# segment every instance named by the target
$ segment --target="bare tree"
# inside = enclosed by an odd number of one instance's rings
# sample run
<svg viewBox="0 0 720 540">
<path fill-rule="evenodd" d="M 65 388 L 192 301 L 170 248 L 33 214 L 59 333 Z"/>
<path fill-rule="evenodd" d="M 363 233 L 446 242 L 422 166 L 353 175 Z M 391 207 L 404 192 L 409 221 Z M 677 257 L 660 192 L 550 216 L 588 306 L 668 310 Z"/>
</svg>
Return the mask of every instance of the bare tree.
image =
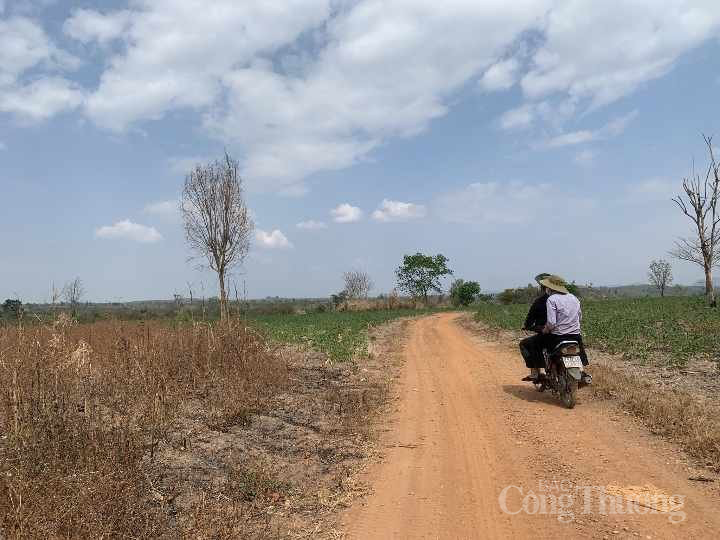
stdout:
<svg viewBox="0 0 720 540">
<path fill-rule="evenodd" d="M 651 284 L 653 284 L 660 292 L 661 296 L 663 298 L 665 290 L 673 281 L 672 269 L 670 264 L 667 260 L 660 259 L 660 260 L 652 260 L 649 266 L 648 278 Z"/>
<path fill-rule="evenodd" d="M 681 194 L 672 199 L 682 212 L 693 222 L 695 230 L 693 237 L 677 239 L 675 248 L 669 253 L 676 258 L 697 264 L 703 268 L 705 276 L 705 290 L 709 306 L 716 307 L 716 301 L 712 278 L 712 269 L 720 263 L 720 215 L 718 215 L 718 200 L 720 196 L 720 172 L 714 154 L 711 137 L 703 136 L 709 155 L 709 164 L 704 176 L 695 173 L 694 168 L 691 177 L 683 179 L 683 189 L 685 195 Z"/>
<path fill-rule="evenodd" d="M 64 286 L 62 290 L 62 296 L 66 302 L 73 306 L 77 305 L 84 294 L 84 287 L 81 278 L 77 277 L 71 281 L 67 282 Z"/>
<path fill-rule="evenodd" d="M 62 296 L 63 291 L 57 288 L 52 280 L 50 289 L 51 301 L 51 309 L 54 310 L 55 306 Z"/>
<path fill-rule="evenodd" d="M 354 270 L 343 273 L 343 276 L 345 284 L 344 292 L 346 293 L 346 297 L 351 299 L 356 298 L 367 298 L 370 291 L 374 287 L 374 283 L 367 273 L 359 270 Z"/>
<path fill-rule="evenodd" d="M 186 178 L 182 194 L 181 209 L 183 217 L 186 240 L 198 257 L 206 259 L 208 267 L 217 272 L 220 292 L 220 310 L 221 320 L 225 321 L 228 317 L 228 298 L 226 288 L 226 277 L 229 270 L 238 265 L 242 264 L 249 250 L 250 238 L 254 227 L 244 199 L 241 179 L 238 173 L 238 162 L 234 160 L 226 153 L 224 159 L 203 165 L 198 165 Z"/>
</svg>

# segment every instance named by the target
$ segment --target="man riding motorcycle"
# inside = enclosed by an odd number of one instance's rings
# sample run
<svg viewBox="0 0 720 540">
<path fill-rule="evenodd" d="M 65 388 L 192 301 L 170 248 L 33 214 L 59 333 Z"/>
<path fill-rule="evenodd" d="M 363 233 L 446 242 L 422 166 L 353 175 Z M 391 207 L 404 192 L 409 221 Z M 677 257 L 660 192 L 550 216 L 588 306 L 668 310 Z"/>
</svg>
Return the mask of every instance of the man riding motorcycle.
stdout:
<svg viewBox="0 0 720 540">
<path fill-rule="evenodd" d="M 522 329 L 536 332 L 536 334 L 522 340 L 519 345 L 521 353 L 525 361 L 526 365 L 530 370 L 530 375 L 522 379 L 524 381 L 536 381 L 542 368 L 546 367 L 542 352 L 543 348 L 544 336 L 542 332 L 547 322 L 547 303 L 548 295 L 544 287 L 539 282 L 552 274 L 542 273 L 535 276 L 535 280 L 540 287 L 540 294 L 535 300 L 531 306 Z"/>
<path fill-rule="evenodd" d="M 543 354 L 543 349 L 552 350 L 562 341 L 576 341 L 580 347 L 580 355 L 583 366 L 587 366 L 589 362 L 582 340 L 580 324 L 582 316 L 582 312 L 579 300 L 568 291 L 565 281 L 560 276 L 539 274 L 536 278 L 543 294 L 536 300 L 528 315 L 528 320 L 533 312 L 533 307 L 546 295 L 545 323 L 541 328 L 536 324 L 529 326 L 527 319 L 525 328 L 540 332 L 535 336 L 522 340 L 520 346 L 526 364 L 531 370 L 531 374 L 522 380 L 536 382 L 541 376 L 540 369 L 545 368 L 545 360 Z M 591 381 L 591 376 L 583 371 L 582 382 L 588 385 Z"/>
</svg>

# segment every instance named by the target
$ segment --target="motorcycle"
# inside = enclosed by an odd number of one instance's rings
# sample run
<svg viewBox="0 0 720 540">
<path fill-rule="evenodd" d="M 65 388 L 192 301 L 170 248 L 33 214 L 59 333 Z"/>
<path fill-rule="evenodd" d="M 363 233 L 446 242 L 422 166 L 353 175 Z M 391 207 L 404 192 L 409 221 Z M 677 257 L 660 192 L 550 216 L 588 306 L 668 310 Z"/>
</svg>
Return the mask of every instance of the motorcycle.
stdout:
<svg viewBox="0 0 720 540">
<path fill-rule="evenodd" d="M 551 351 L 543 350 L 545 362 L 545 374 L 541 373 L 538 379 L 533 383 L 538 391 L 543 392 L 549 388 L 553 394 L 558 394 L 566 407 L 570 409 L 574 408 L 578 389 L 590 383 L 590 374 L 583 375 L 583 369 L 580 344 L 576 341 L 567 340 L 561 342 Z"/>
</svg>

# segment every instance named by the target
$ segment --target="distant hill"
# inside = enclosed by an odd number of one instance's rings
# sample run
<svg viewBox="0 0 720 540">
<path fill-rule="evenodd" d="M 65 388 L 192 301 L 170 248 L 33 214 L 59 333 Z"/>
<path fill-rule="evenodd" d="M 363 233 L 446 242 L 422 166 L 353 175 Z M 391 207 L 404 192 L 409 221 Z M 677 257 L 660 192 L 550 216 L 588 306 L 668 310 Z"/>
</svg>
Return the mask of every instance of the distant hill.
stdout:
<svg viewBox="0 0 720 540">
<path fill-rule="evenodd" d="M 605 286 L 580 286 L 579 288 L 583 296 L 587 298 L 607 298 L 618 297 L 622 298 L 635 297 L 649 297 L 660 296 L 659 290 L 653 286 L 648 284 L 633 284 L 631 285 Z M 667 288 L 665 292 L 665 296 L 692 296 L 703 295 L 705 291 L 704 286 L 698 285 L 674 285 Z"/>
</svg>

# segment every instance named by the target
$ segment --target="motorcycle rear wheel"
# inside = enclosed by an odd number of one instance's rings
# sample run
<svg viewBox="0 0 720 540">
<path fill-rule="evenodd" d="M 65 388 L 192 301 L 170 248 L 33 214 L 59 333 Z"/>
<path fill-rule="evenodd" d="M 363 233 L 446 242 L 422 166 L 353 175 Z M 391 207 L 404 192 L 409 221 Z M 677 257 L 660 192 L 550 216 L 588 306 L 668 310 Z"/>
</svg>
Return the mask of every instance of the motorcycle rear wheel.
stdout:
<svg viewBox="0 0 720 540">
<path fill-rule="evenodd" d="M 578 382 L 569 375 L 565 373 L 560 382 L 561 383 L 560 396 L 564 405 L 569 409 L 575 408 L 576 403 L 577 392 L 578 386 Z"/>
</svg>

